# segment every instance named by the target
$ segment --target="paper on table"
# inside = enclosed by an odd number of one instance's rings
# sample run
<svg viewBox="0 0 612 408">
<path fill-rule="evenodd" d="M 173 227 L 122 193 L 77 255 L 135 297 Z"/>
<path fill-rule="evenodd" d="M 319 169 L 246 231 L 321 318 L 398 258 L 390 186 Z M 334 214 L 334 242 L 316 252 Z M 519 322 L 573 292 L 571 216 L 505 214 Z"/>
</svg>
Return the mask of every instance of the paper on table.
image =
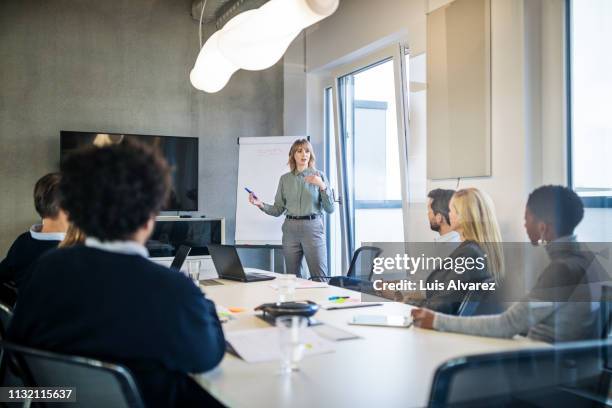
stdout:
<svg viewBox="0 0 612 408">
<path fill-rule="evenodd" d="M 295 289 L 305 289 L 322 288 L 326 288 L 330 286 L 327 283 L 304 280 L 297 280 L 295 285 Z M 270 287 L 275 289 L 278 290 L 279 286 L 277 283 L 274 283 L 269 285 Z"/>
<path fill-rule="evenodd" d="M 229 309 L 221 305 L 217 304 L 215 304 L 217 315 L 221 323 L 225 323 L 230 320 L 234 320 L 235 318 L 232 313 Z"/>
<path fill-rule="evenodd" d="M 246 330 L 232 331 L 225 334 L 226 339 L 238 355 L 247 362 L 254 363 L 280 360 L 280 345 L 278 328 L 274 327 L 264 328 Z M 302 333 L 303 339 L 306 345 L 304 356 L 314 355 L 333 352 L 334 348 L 333 343 L 322 338 L 309 328 L 305 328 Z"/>
<path fill-rule="evenodd" d="M 383 304 L 376 302 L 361 302 L 360 300 L 352 298 L 347 299 L 341 299 L 337 300 L 317 302 L 322 309 L 327 310 L 344 309 L 364 307 L 375 306 L 379 306 Z"/>
</svg>

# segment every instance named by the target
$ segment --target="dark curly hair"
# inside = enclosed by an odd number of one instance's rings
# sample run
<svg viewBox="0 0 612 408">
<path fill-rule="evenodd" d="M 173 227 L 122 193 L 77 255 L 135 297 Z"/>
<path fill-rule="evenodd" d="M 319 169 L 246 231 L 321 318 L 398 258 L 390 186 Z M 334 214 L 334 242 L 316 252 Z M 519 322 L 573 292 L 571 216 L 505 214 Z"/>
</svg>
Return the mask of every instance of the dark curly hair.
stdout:
<svg viewBox="0 0 612 408">
<path fill-rule="evenodd" d="M 448 189 L 434 189 L 428 193 L 428 198 L 432 199 L 431 204 L 431 208 L 434 214 L 441 214 L 445 220 L 448 225 L 450 225 L 449 210 L 449 203 L 455 191 Z"/>
<path fill-rule="evenodd" d="M 88 236 L 95 237 L 103 241 L 127 239 L 146 223 L 151 216 L 157 215 L 166 201 L 170 185 L 170 174 L 168 165 L 158 152 L 140 143 L 132 142 L 125 142 L 121 144 L 102 147 L 88 147 L 78 150 L 67 156 L 61 164 L 62 175 L 60 189 L 62 197 L 61 206 L 68 214 L 69 219 Z"/>
<path fill-rule="evenodd" d="M 553 226 L 556 232 L 559 236 L 572 235 L 576 226 L 582 221 L 584 214 L 584 209 L 583 204 L 579 196 L 572 190 L 566 187 L 557 185 L 545 185 L 534 190 L 528 197 L 527 206 L 530 211 L 534 215 L 540 220 Z"/>
<path fill-rule="evenodd" d="M 35 209 L 41 218 L 49 218 L 54 219 L 59 215 L 60 207 L 60 193 L 59 186 L 61 177 L 60 173 L 49 173 L 42 177 L 36 182 L 33 193 Z"/>
</svg>

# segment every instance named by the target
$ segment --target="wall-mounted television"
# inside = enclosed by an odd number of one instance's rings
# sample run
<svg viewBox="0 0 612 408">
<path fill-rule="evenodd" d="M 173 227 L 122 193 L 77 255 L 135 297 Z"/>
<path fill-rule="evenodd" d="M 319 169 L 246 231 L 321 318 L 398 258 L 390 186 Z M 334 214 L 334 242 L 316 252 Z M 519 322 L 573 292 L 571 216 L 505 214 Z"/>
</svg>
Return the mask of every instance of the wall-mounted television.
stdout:
<svg viewBox="0 0 612 408">
<path fill-rule="evenodd" d="M 135 140 L 150 145 L 159 150 L 171 168 L 172 189 L 168 201 L 162 211 L 198 211 L 198 138 L 190 137 L 125 134 L 94 132 L 60 131 L 60 160 L 67 154 L 74 150 L 84 146 L 93 145 L 101 146 L 121 143 L 127 140 Z"/>
</svg>

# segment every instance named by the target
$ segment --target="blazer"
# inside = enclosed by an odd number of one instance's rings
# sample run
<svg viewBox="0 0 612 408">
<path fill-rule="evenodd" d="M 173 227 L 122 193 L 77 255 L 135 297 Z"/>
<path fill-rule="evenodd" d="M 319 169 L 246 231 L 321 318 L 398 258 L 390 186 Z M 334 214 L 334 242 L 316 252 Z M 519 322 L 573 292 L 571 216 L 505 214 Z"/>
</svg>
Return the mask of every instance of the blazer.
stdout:
<svg viewBox="0 0 612 408">
<path fill-rule="evenodd" d="M 448 257 L 454 261 L 461 258 L 468 259 L 473 259 L 475 263 L 478 258 L 484 259 L 484 268 L 476 268 L 462 273 L 458 273 L 452 268 L 443 268 L 435 270 L 429 275 L 426 282 L 428 287 L 432 287 L 436 281 L 443 284 L 446 289 L 450 281 L 459 281 L 465 283 L 474 282 L 474 283 L 487 281 L 492 277 L 488 270 L 488 266 L 484 252 L 478 243 L 473 241 L 463 241 Z M 456 315 L 463 300 L 469 291 L 465 290 L 448 290 L 426 290 L 426 300 L 422 306 L 441 313 Z"/>
</svg>

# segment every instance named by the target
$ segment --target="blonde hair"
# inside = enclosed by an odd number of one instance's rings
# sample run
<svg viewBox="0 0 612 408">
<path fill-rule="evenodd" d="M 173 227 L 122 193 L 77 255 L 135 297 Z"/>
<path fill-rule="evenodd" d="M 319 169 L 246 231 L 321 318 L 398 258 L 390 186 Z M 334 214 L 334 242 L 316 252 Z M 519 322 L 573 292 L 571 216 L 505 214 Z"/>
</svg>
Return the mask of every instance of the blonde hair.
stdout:
<svg viewBox="0 0 612 408">
<path fill-rule="evenodd" d="M 467 241 L 473 241 L 479 244 L 487 256 L 488 260 L 487 262 L 490 273 L 498 283 L 502 281 L 504 274 L 504 259 L 501 244 L 502 240 L 493 202 L 488 195 L 475 188 L 469 188 L 456 191 L 453 196 L 451 204 L 458 215 L 458 221 L 462 236 Z"/>
<path fill-rule="evenodd" d="M 316 157 L 311 144 L 307 139 L 297 139 L 292 145 L 289 152 L 289 159 L 288 164 L 292 172 L 297 168 L 297 165 L 294 157 L 297 150 L 301 147 L 306 147 L 310 153 L 310 158 L 308 164 L 308 168 L 315 168 Z"/>
<path fill-rule="evenodd" d="M 77 227 L 71 223 L 69 226 L 64 239 L 60 243 L 58 246 L 60 248 L 65 248 L 74 246 L 79 245 L 84 243 L 86 237 L 84 233 Z"/>
</svg>

